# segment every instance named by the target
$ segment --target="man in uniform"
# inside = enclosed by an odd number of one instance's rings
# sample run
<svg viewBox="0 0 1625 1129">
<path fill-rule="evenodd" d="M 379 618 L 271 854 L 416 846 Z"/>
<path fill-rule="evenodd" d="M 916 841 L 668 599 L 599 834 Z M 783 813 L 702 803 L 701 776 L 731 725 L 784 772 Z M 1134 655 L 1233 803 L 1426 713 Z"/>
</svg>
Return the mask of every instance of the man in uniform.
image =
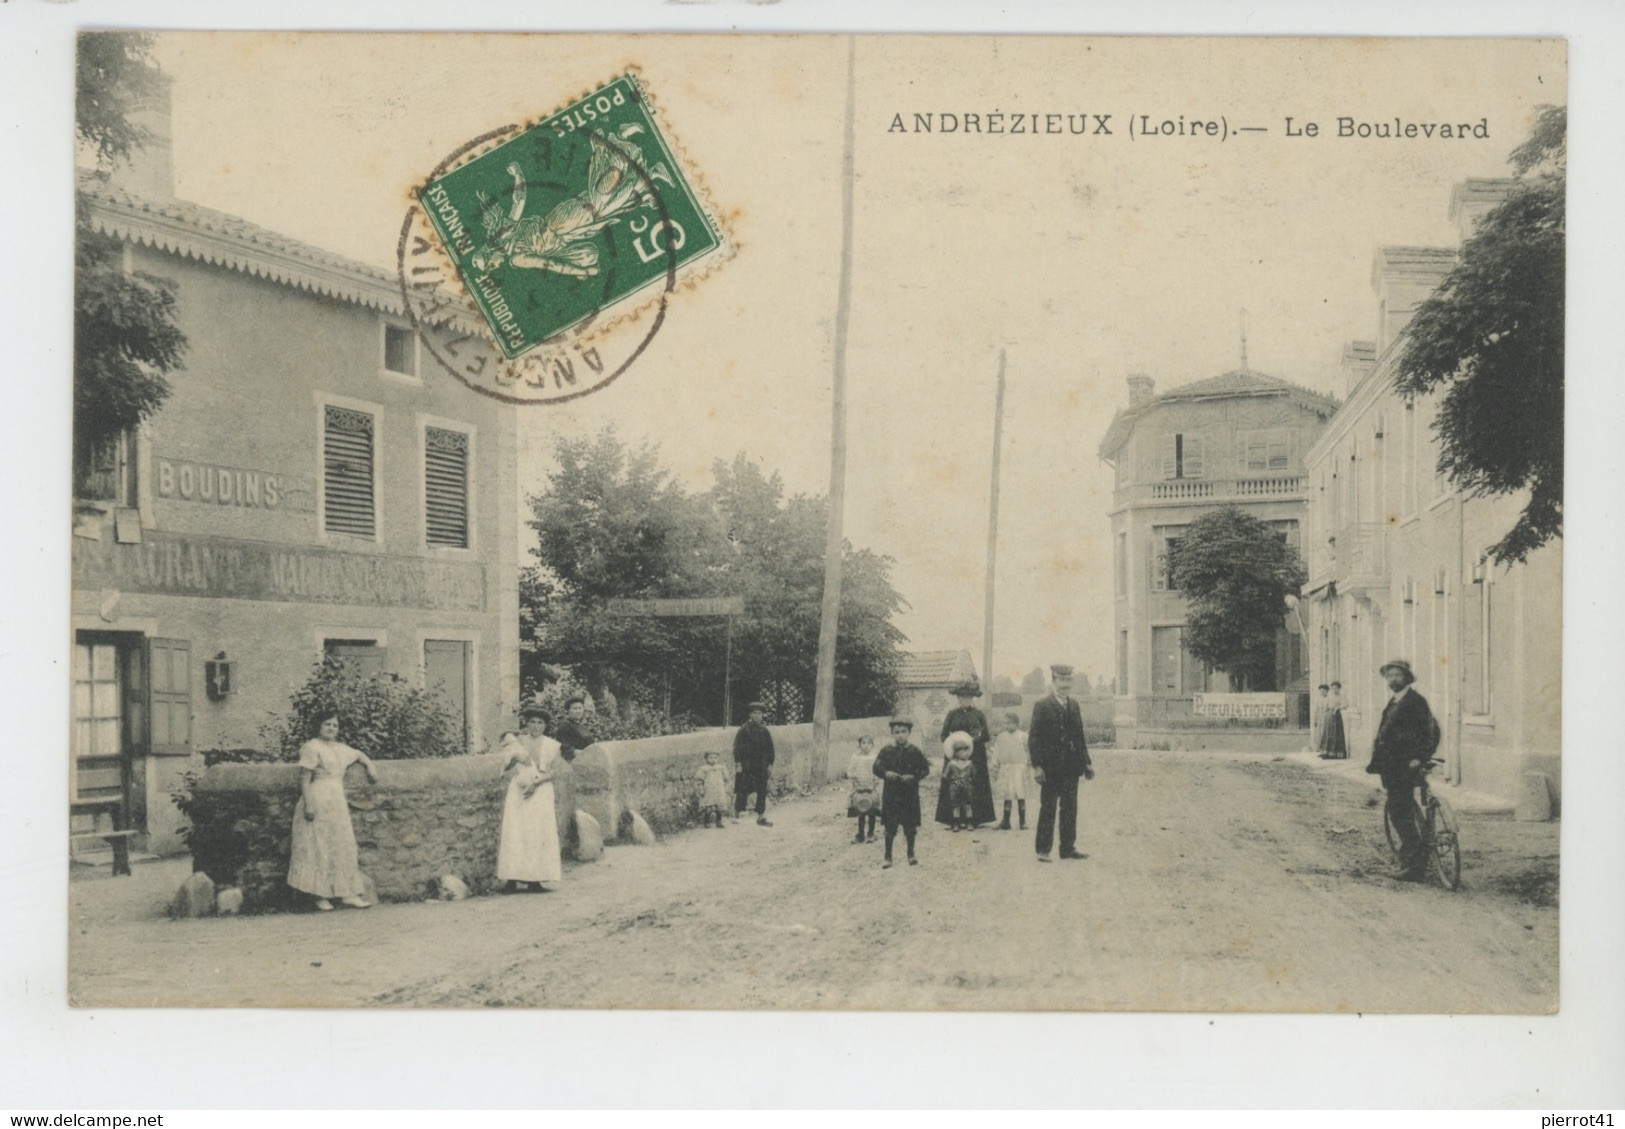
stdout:
<svg viewBox="0 0 1625 1129">
<path fill-rule="evenodd" d="M 775 758 L 774 743 L 765 722 L 765 705 L 752 701 L 748 707 L 749 720 L 739 728 L 734 741 L 734 757 L 737 766 L 735 784 L 736 821 L 746 808 L 748 795 L 755 792 L 757 824 L 766 827 L 772 826 L 765 813 L 771 766 Z"/>
<path fill-rule="evenodd" d="M 1415 795 L 1418 769 L 1437 751 L 1441 732 L 1427 701 L 1412 686 L 1416 679 L 1408 660 L 1394 658 L 1378 669 L 1392 694 L 1383 711 L 1373 742 L 1372 758 L 1365 772 L 1379 775 L 1386 794 L 1387 814 L 1401 841 L 1399 880 L 1422 881 L 1427 860 L 1421 851 L 1422 831 L 1418 823 Z"/>
<path fill-rule="evenodd" d="M 1038 861 L 1048 864 L 1059 810 L 1059 857 L 1065 860 L 1086 858 L 1075 849 L 1079 778 L 1093 780 L 1094 774 L 1087 748 L 1079 704 L 1071 695 L 1073 667 L 1060 664 L 1051 666 L 1052 693 L 1034 702 L 1028 735 L 1029 757 L 1035 781 L 1040 785 L 1040 803 L 1035 842 Z"/>
</svg>

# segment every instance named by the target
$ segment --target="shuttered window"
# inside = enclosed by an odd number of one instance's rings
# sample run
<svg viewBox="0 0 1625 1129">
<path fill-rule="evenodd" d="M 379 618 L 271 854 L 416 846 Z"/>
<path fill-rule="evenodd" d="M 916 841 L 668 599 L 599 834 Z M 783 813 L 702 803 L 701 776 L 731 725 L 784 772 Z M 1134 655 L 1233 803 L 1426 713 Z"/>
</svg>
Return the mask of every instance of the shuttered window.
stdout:
<svg viewBox="0 0 1625 1129">
<path fill-rule="evenodd" d="M 425 471 L 426 539 L 429 545 L 468 548 L 468 470 L 469 438 L 465 433 L 428 426 L 425 430 Z"/>
<path fill-rule="evenodd" d="M 327 531 L 371 538 L 376 536 L 374 485 L 374 418 L 371 414 L 328 405 L 325 409 L 324 444 L 324 495 L 325 527 Z"/>
<path fill-rule="evenodd" d="M 1164 480 L 1195 478 L 1203 478 L 1205 473 L 1204 444 L 1201 436 L 1178 433 L 1160 437 L 1161 476 Z"/>
</svg>

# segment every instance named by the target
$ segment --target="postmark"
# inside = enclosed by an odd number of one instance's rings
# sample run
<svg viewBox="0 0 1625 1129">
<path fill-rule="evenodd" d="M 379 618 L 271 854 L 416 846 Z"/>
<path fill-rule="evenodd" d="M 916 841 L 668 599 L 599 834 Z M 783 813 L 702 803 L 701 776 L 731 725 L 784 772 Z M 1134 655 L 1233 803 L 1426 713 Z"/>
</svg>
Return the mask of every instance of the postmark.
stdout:
<svg viewBox="0 0 1625 1129">
<path fill-rule="evenodd" d="M 502 126 L 469 142 L 445 159 L 416 190 L 402 228 L 398 256 L 403 299 L 428 356 L 472 389 L 511 402 L 563 402 L 603 388 L 642 355 L 664 322 L 671 294 L 694 283 L 733 255 L 734 246 L 691 167 L 672 141 L 638 74 L 630 69 L 534 124 Z"/>
</svg>

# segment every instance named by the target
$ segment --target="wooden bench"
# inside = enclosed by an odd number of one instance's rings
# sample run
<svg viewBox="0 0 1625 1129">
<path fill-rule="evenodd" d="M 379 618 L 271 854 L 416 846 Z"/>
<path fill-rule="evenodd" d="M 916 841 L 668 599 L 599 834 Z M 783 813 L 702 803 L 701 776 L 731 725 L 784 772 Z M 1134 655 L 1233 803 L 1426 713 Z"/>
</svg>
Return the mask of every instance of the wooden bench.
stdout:
<svg viewBox="0 0 1625 1129">
<path fill-rule="evenodd" d="M 69 816 L 88 815 L 94 819 L 98 829 L 88 832 L 70 834 L 70 850 L 73 843 L 99 839 L 108 843 L 113 853 L 112 871 L 113 875 L 131 875 L 129 856 L 129 840 L 140 832 L 119 827 L 123 821 L 123 802 L 118 800 L 88 800 L 71 802 Z M 103 813 L 112 819 L 113 829 L 102 831 L 99 827 Z"/>
</svg>

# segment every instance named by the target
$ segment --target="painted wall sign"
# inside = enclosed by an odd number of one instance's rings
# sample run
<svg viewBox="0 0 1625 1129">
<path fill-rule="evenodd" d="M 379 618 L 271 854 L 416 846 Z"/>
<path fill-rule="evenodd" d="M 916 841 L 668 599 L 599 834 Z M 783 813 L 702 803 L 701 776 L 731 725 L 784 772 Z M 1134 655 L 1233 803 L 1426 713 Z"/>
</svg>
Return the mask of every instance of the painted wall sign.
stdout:
<svg viewBox="0 0 1625 1129">
<path fill-rule="evenodd" d="M 679 617 L 744 615 L 744 597 L 719 597 L 712 598 L 626 599 L 615 598 L 607 601 L 606 610 L 609 614 L 617 616 Z"/>
<path fill-rule="evenodd" d="M 1193 696 L 1193 712 L 1197 717 L 1216 718 L 1271 719 L 1284 719 L 1287 715 L 1285 694 L 1273 692 L 1237 692 L 1233 693 L 1198 693 Z"/>
<path fill-rule="evenodd" d="M 203 504 L 257 509 L 315 512 L 315 493 L 313 480 L 299 476 L 177 459 L 159 455 L 154 458 L 154 489 L 159 498 Z"/>
<path fill-rule="evenodd" d="M 413 557 L 355 553 L 220 538 L 186 537 L 148 531 L 142 544 L 128 544 L 74 539 L 73 588 L 84 590 L 111 589 L 152 594 L 371 606 L 399 606 L 434 610 L 483 611 L 486 607 L 485 569 L 482 563 L 425 560 Z"/>
</svg>

